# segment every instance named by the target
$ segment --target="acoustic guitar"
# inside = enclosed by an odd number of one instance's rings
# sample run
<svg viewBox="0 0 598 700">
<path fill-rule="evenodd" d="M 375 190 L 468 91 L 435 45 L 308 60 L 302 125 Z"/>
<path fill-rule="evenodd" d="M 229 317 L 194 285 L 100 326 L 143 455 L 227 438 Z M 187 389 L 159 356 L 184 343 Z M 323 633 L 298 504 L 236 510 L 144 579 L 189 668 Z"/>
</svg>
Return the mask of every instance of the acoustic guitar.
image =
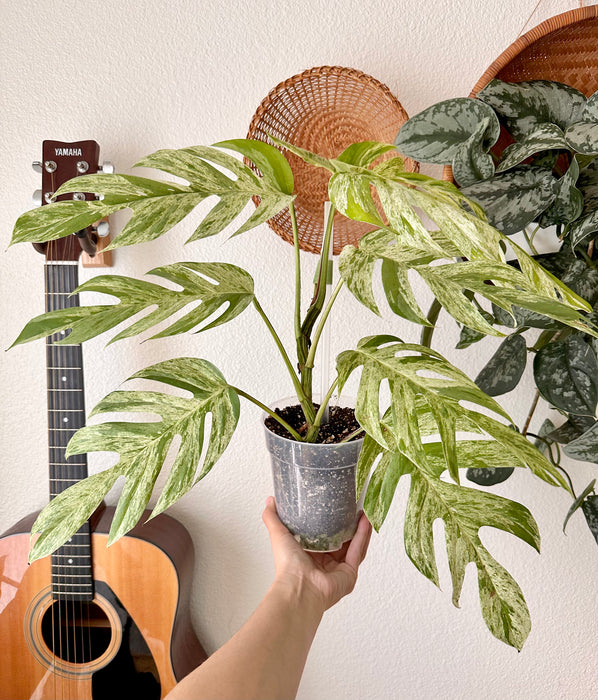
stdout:
<svg viewBox="0 0 598 700">
<path fill-rule="evenodd" d="M 161 514 L 107 548 L 108 533 L 114 509 L 104 506 L 74 536 L 51 556 L 28 565 L 30 529 L 38 513 L 27 516 L 0 537 L 0 700 L 67 698 L 73 700 L 135 698 L 150 700 L 163 698 L 179 681 L 207 657 L 191 626 L 188 607 L 193 561 L 193 545 L 187 530 L 173 518 Z M 75 431 L 84 425 L 85 415 L 81 345 L 68 344 L 68 331 L 47 338 L 47 356 L 50 499 L 88 475 L 86 455 L 65 456 L 66 445 Z M 45 255 L 45 294 L 47 311 L 74 306 L 79 298 L 72 294 L 78 283 L 78 260 L 82 249 L 93 256 L 97 242 L 98 226 L 57 241 L 34 246 Z M 36 166 L 42 170 L 42 204 L 48 201 L 61 183 L 79 174 L 98 172 L 99 146 L 93 141 L 70 143 L 43 141 L 43 161 Z M 74 199 L 93 198 L 93 194 L 75 193 Z"/>
</svg>

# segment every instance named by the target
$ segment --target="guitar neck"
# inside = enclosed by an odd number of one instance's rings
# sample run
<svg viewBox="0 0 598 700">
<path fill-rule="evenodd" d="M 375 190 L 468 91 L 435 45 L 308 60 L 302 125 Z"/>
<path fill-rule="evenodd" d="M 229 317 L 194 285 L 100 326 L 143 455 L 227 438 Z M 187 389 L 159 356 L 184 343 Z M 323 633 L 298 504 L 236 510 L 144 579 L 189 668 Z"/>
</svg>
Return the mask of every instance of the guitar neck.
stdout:
<svg viewBox="0 0 598 700">
<path fill-rule="evenodd" d="M 83 384 L 83 368 L 81 344 L 68 344 L 68 331 L 49 336 L 46 342 L 49 445 L 49 464 L 50 500 L 88 475 L 86 454 L 66 457 L 66 447 L 74 432 L 85 424 L 85 408 Z M 91 570 L 91 544 L 89 523 L 85 523 L 73 537 L 52 555 L 52 590 L 54 599 L 79 600 L 93 600 L 93 582 Z M 45 266 L 45 286 L 46 312 L 78 306 L 78 295 L 70 296 L 78 284 L 78 271 L 77 262 L 47 262 Z"/>
</svg>

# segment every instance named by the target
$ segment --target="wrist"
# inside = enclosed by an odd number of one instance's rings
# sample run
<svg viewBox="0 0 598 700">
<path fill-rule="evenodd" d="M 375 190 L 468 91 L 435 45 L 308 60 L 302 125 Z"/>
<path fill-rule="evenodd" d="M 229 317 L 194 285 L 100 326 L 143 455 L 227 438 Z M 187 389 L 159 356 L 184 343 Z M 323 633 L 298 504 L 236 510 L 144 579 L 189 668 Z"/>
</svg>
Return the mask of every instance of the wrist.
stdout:
<svg viewBox="0 0 598 700">
<path fill-rule="evenodd" d="M 305 616 L 317 626 L 327 608 L 320 593 L 313 589 L 313 586 L 303 577 L 292 576 L 294 577 L 276 577 L 268 593 L 277 597 L 292 609 L 296 609 L 298 613 Z"/>
</svg>

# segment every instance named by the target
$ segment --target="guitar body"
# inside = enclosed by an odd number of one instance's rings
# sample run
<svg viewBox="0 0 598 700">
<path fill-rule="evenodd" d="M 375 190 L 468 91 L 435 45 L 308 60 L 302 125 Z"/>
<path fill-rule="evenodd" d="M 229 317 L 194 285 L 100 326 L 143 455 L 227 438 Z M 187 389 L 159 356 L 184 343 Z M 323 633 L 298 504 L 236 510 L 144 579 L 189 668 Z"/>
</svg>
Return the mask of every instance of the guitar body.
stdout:
<svg viewBox="0 0 598 700">
<path fill-rule="evenodd" d="M 53 600 L 51 589 L 51 563 L 49 557 L 27 565 L 31 526 L 37 514 L 24 518 L 0 538 L 0 645 L 3 669 L 0 675 L 0 700 L 63 698 L 94 700 L 141 697 L 147 700 L 162 698 L 186 675 L 205 659 L 206 655 L 193 631 L 188 612 L 188 602 L 193 562 L 193 548 L 189 534 L 180 523 L 165 514 L 139 526 L 107 548 L 108 532 L 114 509 L 106 508 L 91 523 L 91 542 L 93 553 L 94 598 L 91 603 Z"/>
</svg>

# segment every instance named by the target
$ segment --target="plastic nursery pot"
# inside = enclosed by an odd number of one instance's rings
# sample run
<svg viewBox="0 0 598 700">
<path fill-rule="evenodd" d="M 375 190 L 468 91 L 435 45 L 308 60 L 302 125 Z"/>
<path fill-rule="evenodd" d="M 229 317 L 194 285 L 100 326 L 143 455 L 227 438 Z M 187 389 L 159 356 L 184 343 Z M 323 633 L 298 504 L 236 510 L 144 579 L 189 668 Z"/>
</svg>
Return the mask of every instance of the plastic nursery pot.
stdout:
<svg viewBox="0 0 598 700">
<path fill-rule="evenodd" d="M 356 467 L 363 439 L 340 444 L 327 443 L 323 444 L 299 442 L 276 435 L 265 426 L 266 444 L 270 454 L 277 511 L 281 520 L 294 535 L 303 548 L 309 551 L 335 551 L 354 536 L 359 516 L 359 505 L 356 500 Z M 276 407 L 290 406 L 298 401 L 291 399 L 277 403 Z"/>
</svg>

